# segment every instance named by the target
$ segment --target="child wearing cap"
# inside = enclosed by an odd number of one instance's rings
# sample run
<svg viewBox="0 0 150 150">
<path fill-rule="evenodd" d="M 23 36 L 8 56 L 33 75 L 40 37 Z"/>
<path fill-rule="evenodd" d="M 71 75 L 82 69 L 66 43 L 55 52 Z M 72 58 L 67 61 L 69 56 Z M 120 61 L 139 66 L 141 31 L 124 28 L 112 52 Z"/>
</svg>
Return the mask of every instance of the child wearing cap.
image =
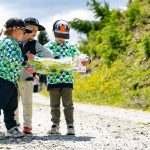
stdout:
<svg viewBox="0 0 150 150">
<path fill-rule="evenodd" d="M 74 122 L 73 114 L 74 110 L 72 98 L 73 81 L 73 77 L 72 72 L 64 70 L 60 71 L 62 72 L 54 72 L 50 74 L 47 75 L 47 88 L 49 92 L 50 96 L 50 100 L 51 112 L 52 117 L 51 120 L 53 124 L 52 123 L 51 130 L 47 132 L 49 133 L 47 134 L 60 134 L 59 128 L 60 118 L 60 100 L 62 97 L 62 102 L 64 109 L 64 114 L 67 126 L 67 135 L 75 135 Z M 65 57 L 73 57 L 82 53 L 73 45 L 72 45 L 67 41 L 64 39 L 69 39 L 69 26 L 66 20 L 57 20 L 53 25 L 53 30 L 55 38 L 55 42 L 50 42 L 45 45 L 45 48 L 52 50 L 54 54 L 55 54 L 57 59 Z M 82 59 L 82 64 L 85 66 L 89 64 L 91 61 L 89 57 L 87 56 L 88 57 L 83 60 Z"/>
<path fill-rule="evenodd" d="M 25 32 L 30 32 L 32 31 L 25 29 L 25 24 L 23 20 L 18 18 L 12 18 L 6 21 L 4 34 L 7 36 L 1 40 L 0 43 L 0 92 L 0 97 L 1 95 L 0 102 L 0 109 L 2 109 L 4 114 L 4 120 L 7 131 L 6 133 L 6 137 L 20 137 L 24 136 L 24 134 L 20 132 L 16 126 L 16 122 L 14 118 L 14 113 L 18 105 L 18 101 L 17 82 L 19 78 L 20 73 L 22 64 L 24 60 L 22 56 L 21 50 L 17 42 L 18 41 L 22 40 L 23 37 Z M 28 55 L 28 59 L 32 60 L 33 58 Z"/>
<path fill-rule="evenodd" d="M 23 105 L 23 120 L 24 118 L 23 127 L 23 132 L 26 134 L 31 134 L 32 126 L 32 104 L 33 86 L 34 88 L 33 79 L 34 79 L 33 76 L 34 68 L 32 73 L 27 72 L 24 68 L 21 72 L 21 74 L 20 79 L 18 83 L 19 91 L 19 95 L 21 98 Z M 41 56 L 47 57 L 51 57 L 53 58 L 54 56 L 52 52 L 53 51 L 48 50 L 41 45 L 38 41 L 34 39 L 38 31 L 43 31 L 46 29 L 41 25 L 40 25 L 38 20 L 35 18 L 29 17 L 24 20 L 27 28 L 33 31 L 30 33 L 25 34 L 22 42 L 20 42 L 20 46 L 22 51 L 23 56 L 24 55 L 28 53 L 33 54 L 38 54 Z M 15 118 L 16 118 L 18 125 L 19 123 L 19 113 L 17 108 Z M 32 66 L 31 66 L 27 64 L 29 69 L 30 67 L 32 71 Z"/>
</svg>

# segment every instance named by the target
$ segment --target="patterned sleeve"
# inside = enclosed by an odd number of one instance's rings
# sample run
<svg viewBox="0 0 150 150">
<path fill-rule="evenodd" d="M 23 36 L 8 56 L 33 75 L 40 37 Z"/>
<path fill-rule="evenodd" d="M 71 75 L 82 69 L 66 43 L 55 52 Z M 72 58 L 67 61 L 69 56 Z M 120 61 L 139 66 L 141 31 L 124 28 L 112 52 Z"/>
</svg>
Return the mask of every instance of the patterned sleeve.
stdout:
<svg viewBox="0 0 150 150">
<path fill-rule="evenodd" d="M 83 54 L 84 56 L 84 53 L 82 53 L 78 50 L 76 46 L 72 45 L 70 45 L 71 47 L 72 53 L 72 57 L 76 56 L 77 55 L 82 55 Z M 88 56 L 86 56 L 86 60 L 87 58 L 90 62 L 91 64 L 91 58 Z"/>
<path fill-rule="evenodd" d="M 69 45 L 69 47 L 71 47 L 72 58 L 73 57 L 77 55 L 80 55 L 81 53 L 77 48 L 75 45 Z"/>
<path fill-rule="evenodd" d="M 13 65 L 13 64 L 22 63 L 23 61 L 23 59 L 21 55 L 21 51 L 19 47 L 20 46 L 15 45 L 11 40 L 5 40 L 7 41 L 3 42 L 1 46 L 2 46 L 4 58 L 6 62 L 8 62 Z"/>
</svg>

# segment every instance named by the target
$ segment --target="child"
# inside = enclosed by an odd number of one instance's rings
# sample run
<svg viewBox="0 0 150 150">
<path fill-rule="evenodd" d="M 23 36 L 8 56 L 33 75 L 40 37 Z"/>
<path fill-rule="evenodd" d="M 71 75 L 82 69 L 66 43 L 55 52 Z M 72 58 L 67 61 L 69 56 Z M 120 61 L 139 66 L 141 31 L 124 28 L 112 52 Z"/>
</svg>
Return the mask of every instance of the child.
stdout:
<svg viewBox="0 0 150 150">
<path fill-rule="evenodd" d="M 18 95 L 17 90 L 17 86 L 16 82 L 18 81 L 22 63 L 24 60 L 22 56 L 21 50 L 17 42 L 18 41 L 22 40 L 23 37 L 25 32 L 30 32 L 32 31 L 25 29 L 25 24 L 23 20 L 18 18 L 10 18 L 12 19 L 7 20 L 5 26 L 6 30 L 5 28 L 4 34 L 7 36 L 0 42 L 0 89 L 0 97 L 1 95 L 0 102 L 0 109 L 2 109 L 4 114 L 4 120 L 7 131 L 6 133 L 6 137 L 21 137 L 25 135 L 19 131 L 16 126 L 16 122 L 14 118 L 14 113 L 18 105 L 18 101 L 17 97 Z"/>
<path fill-rule="evenodd" d="M 51 120 L 53 124 L 50 131 L 47 132 L 50 134 L 60 134 L 59 128 L 60 118 L 60 99 L 62 96 L 62 102 L 64 109 L 64 113 L 67 126 L 67 135 L 75 135 L 74 123 L 73 114 L 74 109 L 73 104 L 72 98 L 73 80 L 72 72 L 66 71 L 64 70 L 60 72 L 54 72 L 48 75 L 47 74 L 47 78 L 48 86 L 47 87 L 50 95 L 50 99 L 51 113 L 52 117 Z M 77 50 L 74 46 L 68 43 L 65 39 L 69 39 L 69 28 L 68 23 L 64 20 L 57 20 L 53 25 L 53 30 L 55 38 L 55 42 L 51 42 L 46 44 L 45 47 L 48 48 L 53 51 L 53 52 L 56 56 L 57 59 L 62 58 L 67 56 L 69 57 L 73 57 L 79 54 L 81 54 L 81 52 Z M 82 60 L 82 64 L 85 66 L 89 64 L 91 62 L 89 57 L 85 58 L 87 59 Z"/>
<path fill-rule="evenodd" d="M 32 104 L 33 86 L 33 73 L 28 73 L 25 69 L 21 71 L 21 74 L 20 79 L 18 83 L 19 90 L 19 94 L 21 98 L 23 105 L 23 117 L 24 121 L 23 126 L 23 132 L 26 134 L 31 134 L 32 126 Z M 41 25 L 40 25 L 38 20 L 35 18 L 29 17 L 24 20 L 27 28 L 33 31 L 30 33 L 25 34 L 22 42 L 20 42 L 20 45 L 22 52 L 23 55 L 28 54 L 26 53 L 34 54 L 34 55 L 38 53 L 39 54 L 42 56 L 47 57 L 54 57 L 51 51 L 50 51 L 46 49 L 36 40 L 34 40 L 35 36 L 36 36 L 38 31 L 42 31 L 46 29 Z M 16 111 L 16 120 L 19 125 L 19 117 L 18 108 Z M 28 69 L 29 68 L 31 67 L 32 70 L 32 66 L 28 65 Z"/>
<path fill-rule="evenodd" d="M 39 75 L 36 73 L 34 73 L 33 76 L 34 80 L 33 81 L 34 89 L 33 87 L 33 92 L 39 92 L 40 88 Z"/>
</svg>

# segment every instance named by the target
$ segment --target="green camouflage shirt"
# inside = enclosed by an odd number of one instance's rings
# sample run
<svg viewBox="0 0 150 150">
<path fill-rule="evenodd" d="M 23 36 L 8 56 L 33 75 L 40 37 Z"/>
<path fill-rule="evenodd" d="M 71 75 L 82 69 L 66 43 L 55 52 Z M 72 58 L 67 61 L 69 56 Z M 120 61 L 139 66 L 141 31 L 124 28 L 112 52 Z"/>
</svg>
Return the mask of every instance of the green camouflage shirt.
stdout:
<svg viewBox="0 0 150 150">
<path fill-rule="evenodd" d="M 22 55 L 21 50 L 17 42 L 11 37 L 5 37 L 4 39 L 0 41 L 0 77 L 11 82 L 16 83 L 18 80 L 20 73 L 21 65 L 23 61 L 23 59 Z"/>
<path fill-rule="evenodd" d="M 51 50 L 54 54 L 55 56 L 56 54 L 56 57 L 60 58 L 68 56 L 66 57 L 74 57 L 76 55 L 81 53 L 74 45 L 70 45 L 67 41 L 65 41 L 60 43 L 58 42 L 51 42 L 47 43 L 44 47 Z M 55 72 L 51 74 L 48 74 L 47 77 L 47 83 L 52 85 L 53 84 L 62 84 L 64 83 L 73 84 L 73 76 L 71 71 L 63 71 L 61 72 Z"/>
</svg>

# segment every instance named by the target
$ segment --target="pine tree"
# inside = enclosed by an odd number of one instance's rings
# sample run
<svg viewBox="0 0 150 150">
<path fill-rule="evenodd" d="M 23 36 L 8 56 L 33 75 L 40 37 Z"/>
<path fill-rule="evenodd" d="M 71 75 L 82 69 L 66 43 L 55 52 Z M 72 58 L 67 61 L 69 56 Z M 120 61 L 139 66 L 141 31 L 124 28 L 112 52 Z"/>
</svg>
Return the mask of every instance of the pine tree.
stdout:
<svg viewBox="0 0 150 150">
<path fill-rule="evenodd" d="M 109 21 L 110 15 L 111 15 L 111 11 L 109 9 L 109 5 L 105 0 L 103 5 L 96 0 L 91 0 L 91 2 L 88 2 L 87 5 L 90 9 L 95 14 L 95 18 L 99 18 L 99 20 L 97 21 L 93 21 L 83 20 L 76 18 L 72 21 L 70 23 L 72 28 L 73 28 L 79 32 L 86 34 L 88 36 L 90 31 L 93 30 L 99 30 L 104 27 L 104 24 Z"/>
<path fill-rule="evenodd" d="M 41 31 L 38 36 L 38 40 L 41 45 L 43 45 L 47 43 L 49 41 L 47 32 L 45 31 Z"/>
<path fill-rule="evenodd" d="M 109 4 L 105 1 L 104 0 L 104 5 L 103 5 L 99 2 L 96 0 L 92 0 L 90 1 L 92 2 L 87 4 L 91 7 L 90 8 L 94 13 L 96 18 L 101 18 L 102 21 L 104 18 L 109 16 L 110 15 Z"/>
</svg>

